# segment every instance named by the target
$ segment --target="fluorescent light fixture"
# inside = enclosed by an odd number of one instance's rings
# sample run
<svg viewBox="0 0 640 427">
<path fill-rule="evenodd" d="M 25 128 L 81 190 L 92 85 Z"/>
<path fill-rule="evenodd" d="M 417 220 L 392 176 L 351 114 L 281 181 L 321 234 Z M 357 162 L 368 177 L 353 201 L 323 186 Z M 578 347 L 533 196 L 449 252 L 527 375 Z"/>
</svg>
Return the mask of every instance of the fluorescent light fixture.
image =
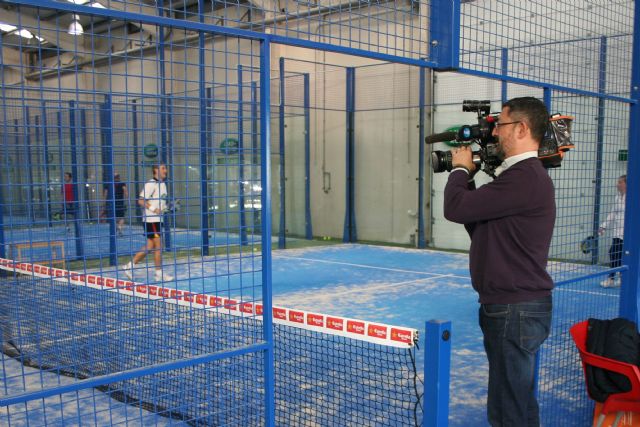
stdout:
<svg viewBox="0 0 640 427">
<path fill-rule="evenodd" d="M 81 35 L 85 32 L 79 20 L 79 16 L 74 14 L 73 16 L 73 20 L 69 26 L 68 30 L 68 34 L 73 35 Z"/>
<path fill-rule="evenodd" d="M 106 7 L 100 3 L 98 2 L 94 2 L 89 5 L 92 7 L 106 9 Z"/>
<path fill-rule="evenodd" d="M 8 24 L 4 23 L 0 23 L 0 30 L 4 32 L 12 32 L 18 29 L 16 28 L 18 27 Z"/>
<path fill-rule="evenodd" d="M 89 2 L 89 0 L 67 0 L 71 3 L 78 5 L 83 5 Z"/>
</svg>

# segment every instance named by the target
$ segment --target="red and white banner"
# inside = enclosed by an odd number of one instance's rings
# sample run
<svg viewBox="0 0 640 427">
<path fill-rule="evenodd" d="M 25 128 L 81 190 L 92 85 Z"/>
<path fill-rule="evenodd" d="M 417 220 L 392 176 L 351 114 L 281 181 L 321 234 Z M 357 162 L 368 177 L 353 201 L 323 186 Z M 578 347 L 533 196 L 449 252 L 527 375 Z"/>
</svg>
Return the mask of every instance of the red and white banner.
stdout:
<svg viewBox="0 0 640 427">
<path fill-rule="evenodd" d="M 61 282 L 138 297 L 162 300 L 166 302 L 239 316 L 263 318 L 263 304 L 205 294 L 198 294 L 187 291 L 89 274 L 84 274 L 63 269 L 48 267 L 43 265 L 21 262 L 0 258 L 0 269 L 41 278 L 50 278 L 56 282 Z M 380 323 L 327 315 L 317 313 L 274 306 L 272 310 L 273 323 L 355 339 L 393 347 L 408 348 L 414 346 L 417 341 L 418 333 L 416 329 L 392 326 Z"/>
</svg>

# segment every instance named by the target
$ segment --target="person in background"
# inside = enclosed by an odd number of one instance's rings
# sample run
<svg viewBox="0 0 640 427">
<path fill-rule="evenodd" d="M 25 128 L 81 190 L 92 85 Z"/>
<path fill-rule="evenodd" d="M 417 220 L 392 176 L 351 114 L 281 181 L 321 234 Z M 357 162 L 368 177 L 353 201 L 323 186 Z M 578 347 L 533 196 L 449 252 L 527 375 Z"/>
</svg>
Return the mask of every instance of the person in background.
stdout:
<svg viewBox="0 0 640 427">
<path fill-rule="evenodd" d="M 535 393 L 535 376 L 536 354 L 549 334 L 552 314 L 552 291 L 554 284 L 546 269 L 556 215 L 555 194 L 553 183 L 538 157 L 538 149 L 548 127 L 549 117 L 546 107 L 540 100 L 532 97 L 513 98 L 504 104 L 493 131 L 504 161 L 496 172 L 496 179 L 476 189 L 473 177 L 477 170 L 470 147 L 463 147 L 452 150 L 452 168 L 444 193 L 444 215 L 449 220 L 464 225 L 471 239 L 469 262 L 472 285 L 479 295 L 479 322 L 489 366 L 487 417 L 493 427 L 510 427 L 540 426 L 539 408 Z"/>
<path fill-rule="evenodd" d="M 123 266 L 124 273 L 131 279 L 133 279 L 133 267 L 145 258 L 148 252 L 153 252 L 154 256 L 155 270 L 155 280 L 159 282 L 166 281 L 172 281 L 174 278 L 162 270 L 162 228 L 163 214 L 168 208 L 167 203 L 168 195 L 165 181 L 168 171 L 165 164 L 152 165 L 153 178 L 146 183 L 139 196 L 138 204 L 144 208 L 143 220 L 144 232 L 147 239 L 147 244 L 133 257 L 132 261 Z"/>
<path fill-rule="evenodd" d="M 62 188 L 62 192 L 64 201 L 63 210 L 63 215 L 65 222 L 67 232 L 70 232 L 70 226 L 67 221 L 69 216 L 73 216 L 75 220 L 76 214 L 76 203 L 74 189 L 74 184 L 72 181 L 73 175 L 69 172 L 64 172 L 64 182 Z"/>
<path fill-rule="evenodd" d="M 623 244 L 624 232 L 624 225 L 626 194 L 626 175 L 623 175 L 618 178 L 616 187 L 618 192 L 612 209 L 605 221 L 601 223 L 598 232 L 602 236 L 609 227 L 612 231 L 612 242 L 609 250 L 610 268 L 616 268 L 622 265 Z M 601 286 L 606 288 L 611 287 L 619 287 L 621 283 L 620 277 L 620 273 L 617 274 L 612 272 L 605 280 L 601 282 Z"/>
<path fill-rule="evenodd" d="M 127 187 L 125 183 L 121 181 L 120 174 L 115 172 L 113 186 L 114 190 L 115 212 L 115 216 L 117 223 L 117 234 L 122 237 L 123 233 L 126 210 L 126 202 L 129 196 Z M 110 200 L 111 183 L 104 184 L 103 194 L 103 198 L 105 201 L 105 210 L 108 216 L 109 212 L 107 211 L 107 207 Z"/>
</svg>

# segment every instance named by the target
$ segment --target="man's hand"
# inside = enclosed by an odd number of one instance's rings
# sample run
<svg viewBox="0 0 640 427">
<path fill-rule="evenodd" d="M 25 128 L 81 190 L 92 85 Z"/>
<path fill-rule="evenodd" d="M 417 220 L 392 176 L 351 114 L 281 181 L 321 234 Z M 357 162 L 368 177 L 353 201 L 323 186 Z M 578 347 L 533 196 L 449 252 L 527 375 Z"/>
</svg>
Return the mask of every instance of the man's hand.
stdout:
<svg viewBox="0 0 640 427">
<path fill-rule="evenodd" d="M 600 227 L 598 230 L 598 234 L 601 235 L 603 235 L 605 231 L 605 228 Z"/>
<path fill-rule="evenodd" d="M 452 164 L 453 168 L 462 167 L 468 170 L 470 175 L 474 173 L 476 169 L 476 165 L 472 162 L 472 149 L 468 146 L 460 146 L 462 147 L 455 148 L 451 150 L 452 156 Z"/>
</svg>

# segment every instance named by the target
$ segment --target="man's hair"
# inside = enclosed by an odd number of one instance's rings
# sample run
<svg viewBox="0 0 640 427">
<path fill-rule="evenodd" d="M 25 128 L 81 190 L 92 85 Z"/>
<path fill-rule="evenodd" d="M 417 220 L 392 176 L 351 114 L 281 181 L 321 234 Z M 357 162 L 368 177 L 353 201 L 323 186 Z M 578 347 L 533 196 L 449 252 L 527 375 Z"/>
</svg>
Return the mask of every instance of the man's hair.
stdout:
<svg viewBox="0 0 640 427">
<path fill-rule="evenodd" d="M 73 178 L 73 175 L 69 172 L 65 172 L 64 175 L 70 177 L 68 178 Z"/>
<path fill-rule="evenodd" d="M 621 175 L 618 179 L 623 179 L 626 184 L 627 179 L 627 175 L 625 174 Z"/>
<path fill-rule="evenodd" d="M 165 164 L 163 163 L 159 163 L 157 164 L 153 164 L 152 167 L 152 172 L 154 176 L 156 175 L 160 167 L 161 166 Z"/>
<path fill-rule="evenodd" d="M 514 116 L 513 118 L 517 120 L 521 120 L 525 121 L 531 130 L 532 138 L 541 144 L 549 124 L 549 114 L 547 109 L 543 102 L 536 98 L 532 97 L 519 97 L 510 100 L 503 104 L 503 108 L 508 108 L 510 115 Z"/>
</svg>

